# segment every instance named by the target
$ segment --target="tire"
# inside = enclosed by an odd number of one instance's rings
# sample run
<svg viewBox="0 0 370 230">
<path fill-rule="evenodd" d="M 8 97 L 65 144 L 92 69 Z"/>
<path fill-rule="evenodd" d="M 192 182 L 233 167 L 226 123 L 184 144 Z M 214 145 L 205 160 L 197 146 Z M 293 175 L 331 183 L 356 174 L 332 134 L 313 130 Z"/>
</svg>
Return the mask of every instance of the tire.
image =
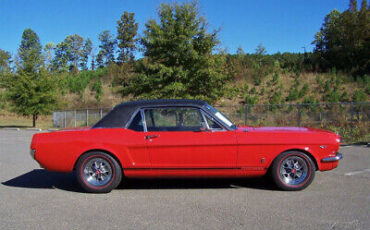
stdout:
<svg viewBox="0 0 370 230">
<path fill-rule="evenodd" d="M 308 155 L 302 152 L 296 151 L 288 151 L 279 155 L 274 161 L 271 170 L 272 178 L 275 184 L 281 189 L 287 191 L 295 191 L 302 190 L 309 186 L 313 180 L 315 175 L 315 165 L 311 159 Z"/>
<path fill-rule="evenodd" d="M 94 152 L 89 152 L 81 156 L 77 163 L 76 168 L 76 174 L 77 180 L 80 185 L 85 191 L 93 193 L 108 193 L 119 185 L 122 179 L 122 170 L 120 166 L 116 160 L 107 153 L 96 151 L 92 151 Z"/>
</svg>

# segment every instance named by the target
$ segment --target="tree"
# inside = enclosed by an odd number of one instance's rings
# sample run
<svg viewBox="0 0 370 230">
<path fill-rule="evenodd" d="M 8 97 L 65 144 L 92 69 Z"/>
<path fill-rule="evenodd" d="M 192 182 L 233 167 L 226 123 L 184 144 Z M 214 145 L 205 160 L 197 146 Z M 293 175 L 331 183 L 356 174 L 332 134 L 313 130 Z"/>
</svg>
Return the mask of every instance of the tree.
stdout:
<svg viewBox="0 0 370 230">
<path fill-rule="evenodd" d="M 89 56 L 92 50 L 92 42 L 88 37 L 85 41 L 85 42 L 82 49 L 81 58 L 80 66 L 83 70 L 87 70 L 89 68 L 87 67 Z"/>
<path fill-rule="evenodd" d="M 97 57 L 97 60 L 99 56 L 99 60 L 101 57 L 102 62 L 104 62 L 104 65 L 107 65 L 115 61 L 114 52 L 115 52 L 116 44 L 117 43 L 113 36 L 110 32 L 109 30 L 106 30 L 99 34 L 98 38 L 101 43 L 99 46 L 100 50 Z M 99 63 L 98 60 L 96 61 Z"/>
<path fill-rule="evenodd" d="M 370 10 L 368 7 L 367 2 L 368 1 L 364 0 L 361 2 L 361 6 L 358 17 L 358 22 L 357 35 L 359 39 L 359 43 L 358 58 L 358 64 L 360 68 L 359 72 L 363 73 L 368 74 L 370 73 L 370 62 L 369 58 L 370 48 Z"/>
<path fill-rule="evenodd" d="M 22 39 L 21 44 L 18 50 L 19 63 L 18 64 L 20 68 L 27 72 L 36 72 L 38 68 L 40 68 L 41 65 L 43 61 L 42 59 L 41 50 L 42 49 L 38 35 L 33 31 L 29 28 L 28 28 L 26 29 L 25 29 L 22 35 Z"/>
<path fill-rule="evenodd" d="M 255 51 L 255 54 L 258 55 L 263 56 L 261 55 L 266 55 L 267 52 L 266 49 L 262 44 L 261 42 L 257 47 Z"/>
<path fill-rule="evenodd" d="M 84 44 L 84 38 L 77 34 L 73 34 L 75 35 L 68 35 L 61 43 L 57 44 L 55 51 L 54 65 L 53 69 L 65 71 L 68 70 L 78 70 L 78 67 L 81 62 L 81 60 L 85 60 L 84 57 L 85 53 L 83 52 L 89 50 L 84 50 L 86 43 L 87 41 L 87 43 L 92 42 L 88 39 Z"/>
<path fill-rule="evenodd" d="M 245 55 L 245 53 L 242 47 L 243 46 L 239 46 L 237 49 L 236 54 L 238 55 L 242 55 L 240 56 Z"/>
<path fill-rule="evenodd" d="M 130 13 L 125 11 L 124 14 L 121 15 L 121 19 L 117 21 L 117 34 L 118 46 L 119 50 L 118 61 L 122 63 L 129 61 L 132 61 L 134 58 L 133 52 L 135 51 L 136 47 L 136 43 L 138 39 L 136 38 L 138 27 L 138 23 L 135 22 L 134 13 Z"/>
<path fill-rule="evenodd" d="M 104 67 L 104 63 L 103 58 L 104 54 L 102 50 L 100 50 L 97 55 L 96 57 L 96 61 L 98 68 L 102 68 Z"/>
<path fill-rule="evenodd" d="M 6 81 L 6 85 L 7 89 L 6 94 L 7 98 L 11 101 L 13 105 L 13 111 L 21 115 L 26 116 L 32 115 L 33 121 L 33 127 L 35 127 L 39 115 L 49 114 L 55 106 L 57 101 L 55 94 L 56 87 L 55 82 L 45 69 L 40 69 L 39 72 L 30 72 L 20 69 L 17 74 L 9 75 Z"/>
<path fill-rule="evenodd" d="M 67 71 L 68 70 L 68 66 L 67 65 L 69 60 L 68 49 L 68 45 L 66 42 L 62 41 L 62 42 L 56 45 L 55 52 L 55 56 L 53 62 L 53 70 Z"/>
<path fill-rule="evenodd" d="M 75 35 L 70 35 L 65 38 L 65 41 L 67 44 L 68 49 L 67 52 L 69 58 L 70 66 L 70 70 L 73 69 L 77 69 L 81 58 L 82 56 L 83 50 L 84 38 L 77 34 L 73 34 Z"/>
<path fill-rule="evenodd" d="M 350 0 L 349 7 L 349 9 L 348 10 L 352 12 L 356 12 L 357 10 L 357 0 Z"/>
<path fill-rule="evenodd" d="M 54 51 L 55 47 L 54 43 L 50 42 L 46 44 L 43 49 L 43 54 L 45 61 L 45 65 L 48 70 L 52 69 L 51 68 L 54 56 Z"/>
<path fill-rule="evenodd" d="M 369 11 L 366 0 L 362 0 L 360 11 L 357 10 L 357 1 L 353 0 L 350 0 L 349 9 L 341 13 L 337 10 L 331 11 L 325 18 L 320 31 L 315 34 L 315 40 L 311 43 L 315 44 L 314 53 L 315 62 L 320 64 L 322 70 L 328 70 L 334 68 L 350 73 L 354 76 L 368 74 L 370 70 L 370 64 L 368 54 L 370 51 L 370 22 Z"/>
<path fill-rule="evenodd" d="M 10 69 L 11 59 L 11 54 L 8 52 L 1 49 L 0 50 L 0 72 L 2 71 L 6 71 Z"/>
<path fill-rule="evenodd" d="M 176 4 L 161 4 L 158 14 L 159 18 L 159 24 L 154 20 L 149 20 L 146 24 L 146 29 L 141 40 L 145 52 L 145 56 L 144 60 L 140 61 L 136 70 L 136 74 L 131 78 L 123 90 L 123 94 L 127 94 L 131 93 L 135 96 L 147 98 L 194 98 L 212 101 L 217 99 L 222 95 L 224 84 L 228 76 L 225 69 L 225 55 L 221 54 L 211 54 L 218 43 L 217 36 L 217 32 L 208 33 L 206 20 L 199 16 L 196 3 L 183 3 L 182 5 Z"/>
<path fill-rule="evenodd" d="M 340 16 L 341 13 L 337 10 L 333 10 L 325 17 L 324 22 L 319 32 L 315 33 L 315 39 L 312 44 L 315 44 L 314 52 L 319 53 L 319 58 L 318 62 L 320 63 L 322 68 L 329 68 L 333 65 L 331 63 L 339 62 L 339 59 L 341 59 L 340 62 L 342 62 L 342 55 L 340 55 L 340 58 L 336 55 L 337 51 L 340 47 L 340 43 L 338 34 L 340 29 L 337 25 L 339 24 Z"/>
<path fill-rule="evenodd" d="M 93 70 L 95 70 L 96 67 L 94 66 L 96 65 L 95 62 L 96 61 L 95 48 L 94 48 L 92 52 L 91 59 L 91 65 L 90 69 Z"/>
<path fill-rule="evenodd" d="M 38 115 L 49 113 L 54 107 L 56 103 L 55 90 L 55 81 L 53 81 L 41 64 L 42 59 L 41 50 L 42 48 L 37 34 L 30 29 L 27 29 L 23 32 L 21 46 L 18 50 L 19 62 L 17 63 L 17 73 L 7 75 L 5 81 L 6 95 L 13 104 L 13 110 L 19 114 L 26 116 L 32 115 L 33 119 L 33 126 L 35 128 Z"/>
</svg>

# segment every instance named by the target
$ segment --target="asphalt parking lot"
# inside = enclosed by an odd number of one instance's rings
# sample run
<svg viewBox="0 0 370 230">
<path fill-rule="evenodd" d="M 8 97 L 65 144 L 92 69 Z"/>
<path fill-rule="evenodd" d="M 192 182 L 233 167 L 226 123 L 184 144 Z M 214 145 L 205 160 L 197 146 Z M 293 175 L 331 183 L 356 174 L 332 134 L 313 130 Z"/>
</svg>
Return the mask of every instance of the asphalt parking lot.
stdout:
<svg viewBox="0 0 370 230">
<path fill-rule="evenodd" d="M 0 229 L 164 229 L 332 229 L 369 229 L 370 223 L 370 148 L 363 146 L 342 147 L 339 151 L 343 153 L 344 158 L 337 169 L 327 172 L 318 172 L 313 182 L 306 190 L 298 192 L 285 192 L 276 190 L 268 180 L 260 179 L 204 180 L 130 180 L 108 194 L 86 194 L 79 188 L 72 174 L 52 173 L 39 168 L 38 164 L 29 157 L 29 146 L 33 132 L 26 131 L 0 130 Z"/>
</svg>

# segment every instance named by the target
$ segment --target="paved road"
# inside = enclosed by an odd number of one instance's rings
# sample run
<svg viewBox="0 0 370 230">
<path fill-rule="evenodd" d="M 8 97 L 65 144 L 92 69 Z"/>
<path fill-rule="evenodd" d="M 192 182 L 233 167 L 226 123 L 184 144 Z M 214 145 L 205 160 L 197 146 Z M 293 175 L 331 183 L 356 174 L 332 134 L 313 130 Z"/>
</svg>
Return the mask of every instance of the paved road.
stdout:
<svg viewBox="0 0 370 230">
<path fill-rule="evenodd" d="M 370 148 L 362 146 L 341 148 L 344 158 L 339 167 L 333 171 L 317 173 L 314 181 L 306 190 L 299 192 L 287 192 L 277 191 L 269 182 L 259 179 L 245 180 L 132 180 L 108 194 L 87 194 L 82 192 L 77 185 L 73 175 L 47 172 L 39 168 L 29 155 L 29 144 L 33 133 L 29 131 L 10 131 L 0 130 L 0 229 L 164 229 L 321 229 L 370 229 L 370 170 L 364 170 L 370 168 Z"/>
</svg>

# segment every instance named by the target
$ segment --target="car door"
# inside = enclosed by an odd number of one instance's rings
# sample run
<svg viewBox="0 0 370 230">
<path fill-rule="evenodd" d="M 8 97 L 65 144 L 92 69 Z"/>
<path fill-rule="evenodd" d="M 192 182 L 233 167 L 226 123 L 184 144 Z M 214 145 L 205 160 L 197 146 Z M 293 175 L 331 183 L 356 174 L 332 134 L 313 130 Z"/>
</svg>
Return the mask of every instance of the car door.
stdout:
<svg viewBox="0 0 370 230">
<path fill-rule="evenodd" d="M 122 148 L 124 152 L 123 156 L 127 158 L 125 161 L 126 162 L 125 169 L 135 168 L 144 169 L 151 169 L 151 164 L 149 154 L 147 148 L 147 144 L 145 139 L 146 133 L 144 132 L 144 128 L 142 120 L 142 115 L 140 111 L 134 115 L 127 128 L 127 129 L 122 130 L 123 134 L 121 144 L 122 142 Z"/>
<path fill-rule="evenodd" d="M 209 129 L 204 126 L 206 124 L 205 116 L 199 108 L 191 107 L 161 107 L 157 108 L 147 108 L 142 111 L 145 118 L 146 132 L 146 139 L 152 166 L 155 169 L 165 169 L 169 168 L 188 169 L 194 168 L 199 169 L 211 169 L 236 168 L 237 143 L 235 132 L 224 129 Z"/>
</svg>

